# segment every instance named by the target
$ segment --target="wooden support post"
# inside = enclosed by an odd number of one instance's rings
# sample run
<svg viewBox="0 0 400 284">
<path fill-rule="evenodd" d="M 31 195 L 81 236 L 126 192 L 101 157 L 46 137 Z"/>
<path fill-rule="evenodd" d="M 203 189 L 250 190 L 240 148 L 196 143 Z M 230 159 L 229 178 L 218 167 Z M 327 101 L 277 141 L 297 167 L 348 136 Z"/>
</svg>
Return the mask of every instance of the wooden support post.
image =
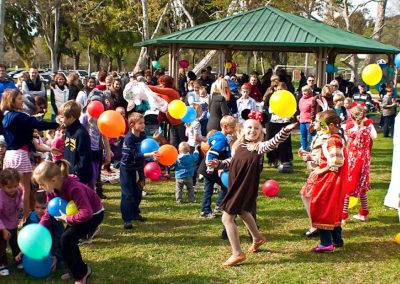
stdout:
<svg viewBox="0 0 400 284">
<path fill-rule="evenodd" d="M 327 53 L 327 48 L 319 48 L 316 53 L 316 74 L 317 84 L 319 87 L 323 87 L 326 83 L 326 75 L 325 77 L 326 71 L 326 63 L 327 57 L 328 51 Z"/>
</svg>

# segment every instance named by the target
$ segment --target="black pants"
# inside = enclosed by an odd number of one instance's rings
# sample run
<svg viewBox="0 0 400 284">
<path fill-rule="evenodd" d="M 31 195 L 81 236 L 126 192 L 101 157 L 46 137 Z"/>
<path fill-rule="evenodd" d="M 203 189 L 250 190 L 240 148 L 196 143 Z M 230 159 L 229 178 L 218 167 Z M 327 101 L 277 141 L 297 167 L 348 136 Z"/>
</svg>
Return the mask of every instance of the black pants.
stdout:
<svg viewBox="0 0 400 284">
<path fill-rule="evenodd" d="M 83 262 L 81 254 L 79 248 L 78 243 L 79 239 L 84 238 L 88 234 L 92 233 L 101 223 L 104 217 L 104 212 L 100 212 L 99 214 L 93 215 L 91 219 L 83 223 L 76 225 L 71 226 L 67 226 L 65 232 L 61 235 L 60 244 L 62 253 L 65 261 L 68 266 L 73 277 L 77 281 L 82 279 L 86 275 L 87 271 L 87 265 Z"/>
<path fill-rule="evenodd" d="M 20 250 L 17 243 L 17 227 L 16 229 L 8 230 L 11 234 L 11 237 L 8 242 L 11 248 L 13 257 L 17 256 L 19 254 Z M 0 266 L 4 265 L 8 265 L 8 262 L 6 252 L 7 244 L 7 240 L 4 239 L 2 233 L 0 233 Z"/>
<path fill-rule="evenodd" d="M 178 149 L 179 144 L 182 142 L 187 141 L 187 139 L 185 133 L 186 128 L 184 124 L 183 123 L 175 126 L 170 125 L 170 144 L 174 146 L 174 147 Z"/>
<path fill-rule="evenodd" d="M 268 163 L 272 163 L 280 161 L 281 163 L 290 162 L 293 160 L 292 148 L 291 141 L 291 136 L 289 136 L 283 143 L 279 144 L 278 148 L 277 149 L 267 153 L 268 161 Z M 272 138 L 283 128 L 288 125 L 290 124 L 288 123 L 274 123 L 270 122 L 267 126 L 267 140 L 271 139 Z"/>
<path fill-rule="evenodd" d="M 383 127 L 384 137 L 388 137 L 390 133 L 391 138 L 392 136 L 393 138 L 394 131 L 395 115 L 391 115 L 387 116 L 384 116 L 383 119 Z"/>
</svg>

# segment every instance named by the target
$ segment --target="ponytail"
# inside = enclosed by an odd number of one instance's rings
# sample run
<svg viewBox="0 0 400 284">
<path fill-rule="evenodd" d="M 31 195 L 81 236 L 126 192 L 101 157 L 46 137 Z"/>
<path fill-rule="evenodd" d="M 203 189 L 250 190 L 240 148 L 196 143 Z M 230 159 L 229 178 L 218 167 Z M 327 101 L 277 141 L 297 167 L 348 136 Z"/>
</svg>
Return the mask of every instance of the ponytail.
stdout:
<svg viewBox="0 0 400 284">
<path fill-rule="evenodd" d="M 47 182 L 51 180 L 52 178 L 57 177 L 65 178 L 68 176 L 69 172 L 69 162 L 65 160 L 59 160 L 55 162 L 49 161 L 44 161 L 37 166 L 33 172 L 32 177 L 32 178 L 35 182 L 39 183 L 39 181 L 43 182 Z"/>
<path fill-rule="evenodd" d="M 64 178 L 68 177 L 70 170 L 70 164 L 67 160 L 63 159 L 55 161 L 55 164 L 60 167 L 61 172 L 61 176 Z"/>
</svg>

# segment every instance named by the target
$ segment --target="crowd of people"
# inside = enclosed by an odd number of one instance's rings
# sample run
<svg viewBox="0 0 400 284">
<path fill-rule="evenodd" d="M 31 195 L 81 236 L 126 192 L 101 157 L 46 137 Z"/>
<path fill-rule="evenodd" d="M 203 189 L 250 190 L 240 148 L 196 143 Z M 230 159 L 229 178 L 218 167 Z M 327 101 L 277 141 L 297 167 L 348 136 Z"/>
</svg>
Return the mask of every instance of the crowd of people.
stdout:
<svg viewBox="0 0 400 284">
<path fill-rule="evenodd" d="M 229 239 L 233 255 L 222 265 L 233 266 L 247 259 L 241 248 L 235 219 L 238 214 L 244 222 L 252 237 L 251 253 L 258 251 L 267 239 L 259 231 L 256 221 L 256 200 L 265 154 L 269 165 L 284 173 L 293 172 L 291 133 L 299 124 L 301 145 L 298 156 L 305 161 L 311 172 L 300 193 L 310 220 L 310 227 L 304 235 L 312 237 L 318 234 L 322 242 L 312 250 L 318 252 L 333 251 L 335 247 L 342 247 L 341 226 L 347 220 L 349 199 L 355 197 L 360 199 L 362 208 L 354 218 L 366 222 L 368 218 L 369 167 L 372 141 L 377 135 L 373 124 L 367 116 L 372 109 L 382 109 L 382 124 L 385 137 L 393 134 L 397 103 L 391 86 L 385 87 L 381 104 L 374 102 L 365 85 L 361 84 L 357 88 L 340 76 L 325 86 L 317 86 L 314 76 L 302 76 L 297 93 L 290 77 L 283 68 L 273 75 L 272 68 L 261 78 L 255 73 L 238 77 L 235 66 L 226 74 L 215 76 L 211 67 L 201 70 L 199 78 L 191 71 L 180 69 L 176 89 L 173 78 L 158 69 L 154 74 L 149 70 L 121 79 L 102 70 L 97 75 L 80 82 L 78 74 L 70 73 L 67 78 L 61 73 L 57 73 L 50 85 L 51 122 L 43 119 L 47 109 L 47 93 L 44 83 L 40 81 L 37 68 L 32 67 L 17 85 L 5 77 L 5 65 L 0 65 L 0 89 L 2 120 L 0 146 L 2 169 L 0 178 L 0 275 L 9 275 L 6 248 L 8 240 L 17 265 L 21 267 L 20 252 L 16 243 L 18 228 L 30 220 L 48 227 L 55 241 L 52 253 L 55 267 L 63 263 L 71 270 L 62 279 L 74 278 L 79 283 L 85 283 L 92 272 L 82 259 L 78 246 L 79 242 L 90 242 L 97 232 L 104 216 L 104 208 L 100 200 L 107 198 L 103 191 L 101 177 L 102 170 L 119 173 L 121 192 L 120 210 L 124 229 L 131 230 L 134 222 L 147 220 L 141 214 L 140 205 L 145 184 L 144 168 L 149 159 L 158 160 L 157 150 L 146 154 L 140 151 L 141 141 L 151 136 L 161 145 L 170 144 L 179 150 L 178 160 L 170 167 L 164 167 L 167 179 L 174 170 L 176 182 L 175 201 L 180 204 L 184 200 L 183 191 L 188 190 L 188 202 L 196 202 L 194 188 L 199 189 L 198 182 L 204 181 L 203 194 L 199 210 L 201 218 L 214 218 L 222 211 L 223 237 Z M 188 124 L 160 111 L 155 112 L 150 102 L 126 97 L 124 90 L 130 83 L 141 84 L 168 102 L 179 99 L 196 110 L 196 119 Z M 125 133 L 117 138 L 108 138 L 99 131 L 96 118 L 90 115 L 88 109 L 94 101 L 100 102 L 106 110 L 117 110 L 125 119 Z M 298 108 L 293 117 L 278 117 L 270 108 L 270 97 L 279 90 L 288 90 L 296 96 Z M 46 203 L 56 196 L 75 203 L 79 211 L 72 216 L 51 217 L 44 208 Z M 228 187 L 220 178 L 221 173 L 229 169 Z M 214 210 L 211 205 L 214 192 L 219 191 Z M 68 225 L 60 230 L 60 222 L 64 222 Z"/>
</svg>

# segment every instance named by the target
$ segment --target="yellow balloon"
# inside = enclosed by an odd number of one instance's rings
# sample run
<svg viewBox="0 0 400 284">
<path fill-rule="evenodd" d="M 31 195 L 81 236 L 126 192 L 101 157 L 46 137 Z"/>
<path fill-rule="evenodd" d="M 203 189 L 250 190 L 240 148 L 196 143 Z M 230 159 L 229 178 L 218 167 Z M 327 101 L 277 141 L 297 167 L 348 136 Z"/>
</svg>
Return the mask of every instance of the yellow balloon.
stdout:
<svg viewBox="0 0 400 284">
<path fill-rule="evenodd" d="M 230 69 L 232 67 L 232 63 L 231 62 L 227 62 L 225 65 L 226 69 Z"/>
<path fill-rule="evenodd" d="M 350 196 L 349 201 L 349 203 L 348 208 L 350 209 L 355 207 L 358 203 L 358 198 L 353 196 Z"/>
<path fill-rule="evenodd" d="M 279 90 L 275 92 L 274 92 L 270 99 L 269 104 L 271 109 L 273 113 L 281 117 L 283 117 L 287 118 L 291 117 L 295 114 L 297 107 L 296 99 L 292 93 L 286 90 Z"/>
<path fill-rule="evenodd" d="M 398 233 L 395 237 L 395 242 L 398 244 L 400 244 L 400 233 Z"/>
<path fill-rule="evenodd" d="M 173 118 L 177 119 L 181 119 L 186 113 L 186 107 L 185 103 L 180 100 L 174 100 L 170 102 L 168 106 L 168 112 Z"/>
<path fill-rule="evenodd" d="M 362 80 L 367 84 L 371 86 L 374 86 L 378 84 L 381 80 L 383 75 L 381 67 L 377 64 L 370 64 L 363 69 L 362 74 Z"/>
<path fill-rule="evenodd" d="M 68 202 L 66 209 L 66 214 L 67 216 L 76 215 L 74 214 L 78 213 L 78 209 L 76 205 L 73 200 L 72 200 Z"/>
</svg>

